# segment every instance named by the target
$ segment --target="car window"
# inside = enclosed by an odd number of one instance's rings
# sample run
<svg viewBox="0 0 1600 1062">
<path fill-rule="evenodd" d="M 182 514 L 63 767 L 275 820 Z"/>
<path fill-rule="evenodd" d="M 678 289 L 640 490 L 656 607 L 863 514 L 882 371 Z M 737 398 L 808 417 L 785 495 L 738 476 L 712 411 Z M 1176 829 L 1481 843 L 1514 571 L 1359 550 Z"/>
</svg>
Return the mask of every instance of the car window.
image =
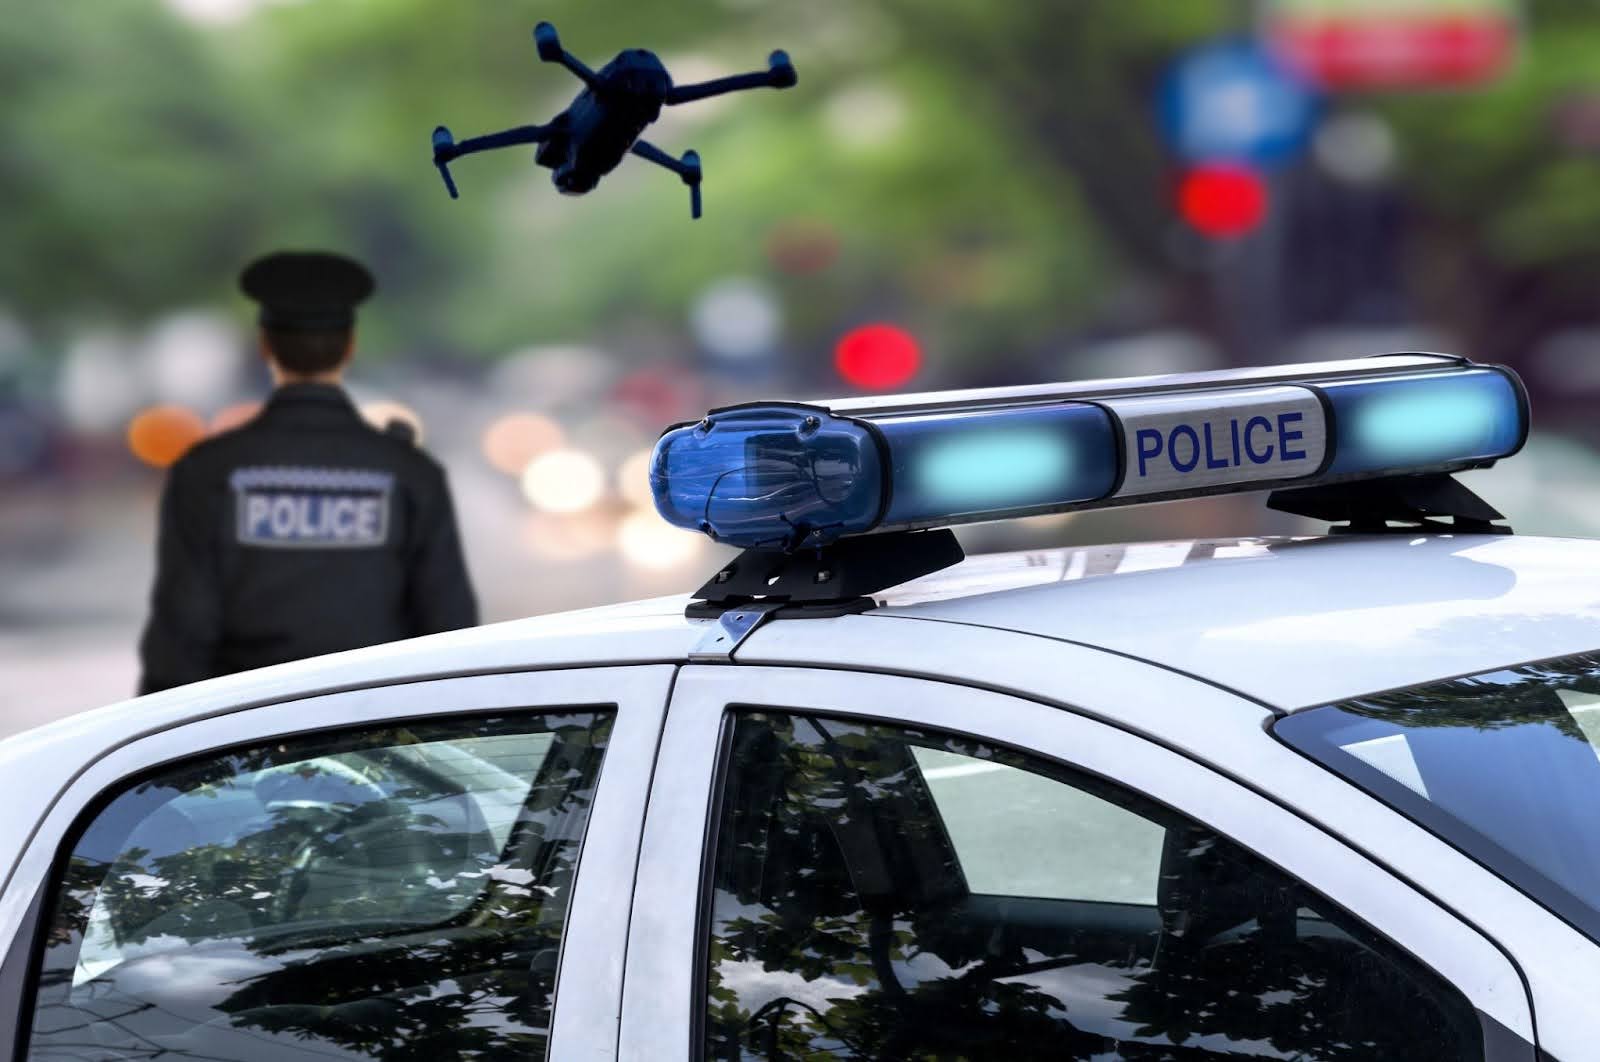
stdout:
<svg viewBox="0 0 1600 1062">
<path fill-rule="evenodd" d="M 703 1046 L 707 1059 L 906 1058 L 995 1060 L 1025 1058 L 1482 1059 L 1481 1033 L 1474 1008 L 1458 991 L 1324 897 L 1205 827 L 1108 782 L 1035 757 L 961 737 L 831 718 L 743 709 L 734 716 L 719 806 L 709 903 Z"/>
<path fill-rule="evenodd" d="M 1155 904 L 1165 832 L 1157 823 L 1086 791 L 994 759 L 982 759 L 938 749 L 914 746 L 910 750 L 934 801 L 969 889 L 978 894 L 1149 904 Z M 1008 793 L 1005 802 L 987 798 L 995 788 Z M 1085 850 L 1096 853 L 1094 860 L 1080 857 Z"/>
<path fill-rule="evenodd" d="M 1445 838 L 1540 901 L 1596 941 L 1600 941 L 1600 829 L 1591 810 L 1600 799 L 1600 652 L 1492 671 L 1359 698 L 1291 714 L 1274 724 L 1274 734 Z"/>
<path fill-rule="evenodd" d="M 270 1059 L 529 1058 L 544 1054 L 567 899 L 611 721 L 610 712 L 565 710 L 558 713 L 472 717 L 302 737 L 214 754 L 168 768 L 120 789 L 76 832 L 55 884 L 32 1018 L 28 1057 Z"/>
</svg>

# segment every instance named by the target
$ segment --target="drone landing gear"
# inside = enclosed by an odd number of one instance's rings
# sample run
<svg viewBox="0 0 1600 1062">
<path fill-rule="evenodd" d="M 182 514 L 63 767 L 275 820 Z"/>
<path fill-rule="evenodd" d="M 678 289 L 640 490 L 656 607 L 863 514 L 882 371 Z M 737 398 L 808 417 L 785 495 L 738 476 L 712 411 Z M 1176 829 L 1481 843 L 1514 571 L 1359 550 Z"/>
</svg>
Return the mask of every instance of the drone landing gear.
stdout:
<svg viewBox="0 0 1600 1062">
<path fill-rule="evenodd" d="M 693 150 L 686 151 L 681 159 L 676 159 L 646 140 L 636 140 L 630 151 L 637 156 L 664 167 L 678 174 L 685 184 L 689 186 L 691 195 L 691 217 L 697 220 L 702 214 L 701 181 L 703 176 L 699 155 Z"/>
<path fill-rule="evenodd" d="M 451 199 L 459 199 L 459 194 L 448 167 L 449 159 L 455 157 L 454 153 L 455 145 L 452 133 L 447 127 L 441 125 L 435 128 L 432 135 L 432 140 L 434 163 Z"/>
<path fill-rule="evenodd" d="M 664 101 L 669 105 L 677 105 L 731 92 L 766 87 L 781 89 L 792 87 L 798 82 L 797 74 L 787 53 L 781 50 L 775 50 L 770 54 L 766 71 L 731 76 L 700 83 L 674 87 Z"/>
<path fill-rule="evenodd" d="M 556 131 L 557 122 L 546 125 L 532 125 L 519 127 L 501 132 L 467 139 L 457 143 L 449 129 L 441 124 L 432 133 L 433 160 L 452 199 L 460 198 L 447 165 L 455 159 L 468 154 L 515 145 L 546 142 Z"/>
</svg>

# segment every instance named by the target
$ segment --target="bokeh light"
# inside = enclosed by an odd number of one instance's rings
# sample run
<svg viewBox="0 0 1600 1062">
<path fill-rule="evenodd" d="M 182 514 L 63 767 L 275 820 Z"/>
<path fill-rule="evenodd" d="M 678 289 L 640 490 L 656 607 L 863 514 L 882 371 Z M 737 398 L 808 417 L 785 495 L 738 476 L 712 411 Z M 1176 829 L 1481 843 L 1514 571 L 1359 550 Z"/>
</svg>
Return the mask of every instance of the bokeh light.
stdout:
<svg viewBox="0 0 1600 1062">
<path fill-rule="evenodd" d="M 648 448 L 633 453 L 620 464 L 617 474 L 617 487 L 619 495 L 632 505 L 642 509 L 654 509 L 654 500 L 649 481 L 649 472 L 654 448 Z"/>
<path fill-rule="evenodd" d="M 221 26 L 241 22 L 253 15 L 261 8 L 270 5 L 286 6 L 306 0 L 167 0 L 168 7 L 182 17 L 199 24 Z"/>
<path fill-rule="evenodd" d="M 58 406 L 65 423 L 74 430 L 89 434 L 111 434 L 125 423 L 147 399 L 148 392 L 137 370 L 131 347 L 122 336 L 112 332 L 94 331 L 82 335 L 68 345 L 57 379 Z"/>
<path fill-rule="evenodd" d="M 424 424 L 419 414 L 410 407 L 401 402 L 390 400 L 377 400 L 363 403 L 358 407 L 362 416 L 369 424 L 381 431 L 386 431 L 393 422 L 399 421 L 410 428 L 418 445 L 422 445 L 425 440 Z"/>
<path fill-rule="evenodd" d="M 240 371 L 245 362 L 240 355 L 243 341 L 238 328 L 226 317 L 217 313 L 185 311 L 169 315 L 155 324 L 144 337 L 140 346 L 142 367 L 156 401 L 195 408 L 212 408 L 237 396 Z"/>
<path fill-rule="evenodd" d="M 492 369 L 486 381 L 488 389 L 502 401 L 540 408 L 591 402 L 603 393 L 617 375 L 617 360 L 605 351 L 581 345 L 554 344 L 527 347 L 509 354 Z"/>
<path fill-rule="evenodd" d="M 921 351 L 916 339 L 906 330 L 884 323 L 873 323 L 853 329 L 842 337 L 835 350 L 835 366 L 844 380 L 855 387 L 867 390 L 891 390 L 904 385 L 917 375 L 921 362 Z"/>
<path fill-rule="evenodd" d="M 543 513 L 529 513 L 522 527 L 522 542 L 532 556 L 548 562 L 564 563 L 588 559 L 611 549 L 614 544 L 617 528 L 613 515 L 599 510 L 575 515 L 554 515 Z"/>
<path fill-rule="evenodd" d="M 137 414 L 128 425 L 127 439 L 130 450 L 140 461 L 157 468 L 168 468 L 205 436 L 207 429 L 206 423 L 197 413 L 184 407 L 169 405 L 162 405 L 146 409 Z"/>
<path fill-rule="evenodd" d="M 766 285 L 752 278 L 730 277 L 711 284 L 696 301 L 690 315 L 691 327 L 700 346 L 715 358 L 734 361 L 756 358 L 772 353 L 779 335 L 783 318 L 776 298 Z"/>
<path fill-rule="evenodd" d="M 246 401 L 225 406 L 213 415 L 208 426 L 209 433 L 214 435 L 228 431 L 243 425 L 255 417 L 261 411 L 262 403 L 255 401 Z"/>
<path fill-rule="evenodd" d="M 1395 168 L 1397 148 L 1393 131 L 1387 120 L 1373 114 L 1352 112 L 1329 119 L 1316 134 L 1313 144 L 1314 156 L 1319 166 L 1333 177 L 1355 184 L 1379 182 L 1390 176 Z"/>
<path fill-rule="evenodd" d="M 534 458 L 543 453 L 563 446 L 564 434 L 560 425 L 549 417 L 528 413 L 511 413 L 495 419 L 484 432 L 481 442 L 481 450 L 488 463 L 500 471 L 512 476 L 519 476 Z"/>
<path fill-rule="evenodd" d="M 1267 207 L 1267 191 L 1261 176 L 1246 168 L 1234 165 L 1207 165 L 1190 170 L 1181 180 L 1178 191 L 1178 204 L 1181 215 L 1194 229 L 1209 237 L 1221 239 L 1239 238 L 1254 230 L 1263 220 Z"/>
<path fill-rule="evenodd" d="M 825 105 L 824 116 L 826 128 L 836 142 L 846 148 L 856 150 L 881 150 L 893 142 L 903 131 L 907 123 L 907 106 L 899 91 L 885 83 L 861 83 L 835 92 Z"/>
<path fill-rule="evenodd" d="M 617 545 L 625 561 L 632 566 L 649 570 L 670 570 L 684 566 L 699 557 L 705 539 L 700 535 L 671 526 L 659 517 L 653 509 L 633 511 L 623 519 L 618 528 Z"/>
<path fill-rule="evenodd" d="M 826 221 L 799 218 L 784 221 L 775 226 L 769 235 L 766 246 L 768 259 L 776 269 L 792 275 L 808 275 L 822 272 L 834 264 L 840 253 L 840 239 L 834 227 Z"/>
<path fill-rule="evenodd" d="M 524 495 L 533 506 L 548 513 L 563 514 L 579 513 L 596 505 L 604 495 L 606 483 L 605 471 L 594 457 L 583 451 L 571 449 L 558 449 L 539 455 L 528 464 L 521 477 L 521 485 Z"/>
</svg>

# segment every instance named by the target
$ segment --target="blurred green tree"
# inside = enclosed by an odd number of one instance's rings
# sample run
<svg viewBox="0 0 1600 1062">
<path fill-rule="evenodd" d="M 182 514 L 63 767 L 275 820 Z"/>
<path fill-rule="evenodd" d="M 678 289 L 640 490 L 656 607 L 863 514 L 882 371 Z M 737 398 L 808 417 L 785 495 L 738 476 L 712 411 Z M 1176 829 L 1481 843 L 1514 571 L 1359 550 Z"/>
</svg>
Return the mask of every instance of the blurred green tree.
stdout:
<svg viewBox="0 0 1600 1062">
<path fill-rule="evenodd" d="M 804 5 L 711 2 L 609 8 L 550 2 L 536 11 L 406 0 L 270 3 L 235 24 L 188 22 L 161 0 L 92 5 L 0 0 L 14 17 L 0 19 L 0 248 L 0 301 L 37 326 L 92 318 L 132 322 L 175 306 L 233 302 L 232 280 L 241 262 L 270 247 L 328 245 L 365 257 L 379 269 L 382 294 L 365 321 L 367 351 L 475 360 L 538 342 L 591 340 L 635 359 L 683 354 L 687 307 L 708 282 L 731 274 L 762 276 L 784 297 L 790 361 L 818 367 L 841 329 L 873 316 L 895 316 L 928 337 L 934 364 L 980 366 L 1046 350 L 1098 320 L 1111 329 L 1179 324 L 1223 336 L 1212 279 L 1174 257 L 1171 170 L 1150 119 L 1151 87 L 1172 55 L 1196 40 L 1249 28 L 1250 5 L 1233 0 L 1179 4 L 977 3 L 972 0 L 814 0 Z M 1365 98 L 1399 129 L 1404 193 L 1419 227 L 1407 277 L 1423 315 L 1470 340 L 1474 354 L 1514 358 L 1553 323 L 1593 320 L 1590 279 L 1600 265 L 1600 197 L 1591 192 L 1600 145 L 1562 134 L 1563 108 L 1600 107 L 1591 68 L 1600 15 L 1588 0 L 1539 0 L 1528 7 L 1524 61 L 1505 79 L 1479 91 Z M 440 121 L 465 135 L 549 117 L 575 94 L 572 78 L 536 61 L 529 32 L 537 16 L 557 21 L 569 46 L 595 65 L 632 44 L 658 49 L 683 79 L 759 66 L 769 47 L 788 47 L 801 71 L 800 89 L 672 110 L 651 136 L 670 152 L 696 147 L 706 162 L 707 219 L 690 224 L 681 184 L 637 162 L 626 163 L 591 197 L 561 200 L 525 152 L 476 157 L 458 167 L 463 200 L 448 201 L 428 161 L 428 131 Z M 839 253 L 827 270 L 785 274 L 769 254 L 774 231 L 797 222 L 836 235 Z"/>
</svg>

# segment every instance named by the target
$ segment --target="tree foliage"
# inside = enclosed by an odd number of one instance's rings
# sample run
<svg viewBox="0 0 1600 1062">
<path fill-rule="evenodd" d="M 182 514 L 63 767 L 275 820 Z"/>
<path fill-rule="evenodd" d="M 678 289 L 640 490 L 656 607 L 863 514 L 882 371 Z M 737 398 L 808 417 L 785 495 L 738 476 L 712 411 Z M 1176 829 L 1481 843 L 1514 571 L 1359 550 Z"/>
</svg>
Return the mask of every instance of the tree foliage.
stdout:
<svg viewBox="0 0 1600 1062">
<path fill-rule="evenodd" d="M 532 342 L 613 338 L 624 355 L 673 354 L 688 304 L 707 283 L 729 273 L 764 276 L 785 299 L 790 346 L 815 350 L 856 320 L 890 313 L 920 328 L 941 355 L 970 362 L 1049 345 L 1062 335 L 1117 316 L 1128 292 L 1144 292 L 1140 323 L 1217 330 L 1211 282 L 1173 254 L 1173 168 L 1151 121 L 1152 92 L 1164 64 L 1194 42 L 1250 29 L 1250 5 L 1222 0 L 1181 4 L 981 3 L 965 0 L 814 0 L 803 5 L 699 3 L 597 7 L 564 2 L 531 9 L 386 0 L 269 3 L 236 25 L 187 23 L 161 0 L 95 5 L 0 2 L 17 9 L 0 22 L 0 197 L 0 303 L 38 326 L 97 320 L 131 322 L 176 306 L 237 303 L 231 282 L 241 262 L 269 247 L 327 245 L 356 253 L 379 266 L 382 296 L 367 317 L 367 350 L 451 357 L 491 357 Z M 1420 225 L 1406 277 L 1421 315 L 1487 345 L 1476 353 L 1517 353 L 1548 327 L 1592 316 L 1589 279 L 1600 264 L 1600 208 L 1594 159 L 1558 136 L 1556 113 L 1588 91 L 1600 12 L 1579 0 L 1542 0 L 1529 6 L 1523 59 L 1507 77 L 1481 90 L 1336 100 L 1337 105 L 1381 108 L 1399 129 L 1404 197 Z M 596 65 L 624 46 L 652 46 L 685 78 L 758 67 L 770 46 L 788 47 L 801 71 L 800 88 L 674 111 L 651 135 L 670 152 L 696 147 L 706 162 L 707 220 L 690 225 L 680 183 L 631 159 L 588 198 L 561 200 L 524 151 L 473 158 L 457 167 L 464 199 L 448 201 L 428 160 L 428 131 L 442 121 L 462 136 L 550 117 L 577 91 L 570 76 L 536 61 L 528 31 L 536 16 L 556 20 L 569 47 Z M 783 275 L 767 257 L 775 230 L 796 220 L 830 229 L 840 241 L 835 265 L 817 274 Z M 1313 261 L 1320 248 L 1295 247 L 1295 263 Z"/>
</svg>

